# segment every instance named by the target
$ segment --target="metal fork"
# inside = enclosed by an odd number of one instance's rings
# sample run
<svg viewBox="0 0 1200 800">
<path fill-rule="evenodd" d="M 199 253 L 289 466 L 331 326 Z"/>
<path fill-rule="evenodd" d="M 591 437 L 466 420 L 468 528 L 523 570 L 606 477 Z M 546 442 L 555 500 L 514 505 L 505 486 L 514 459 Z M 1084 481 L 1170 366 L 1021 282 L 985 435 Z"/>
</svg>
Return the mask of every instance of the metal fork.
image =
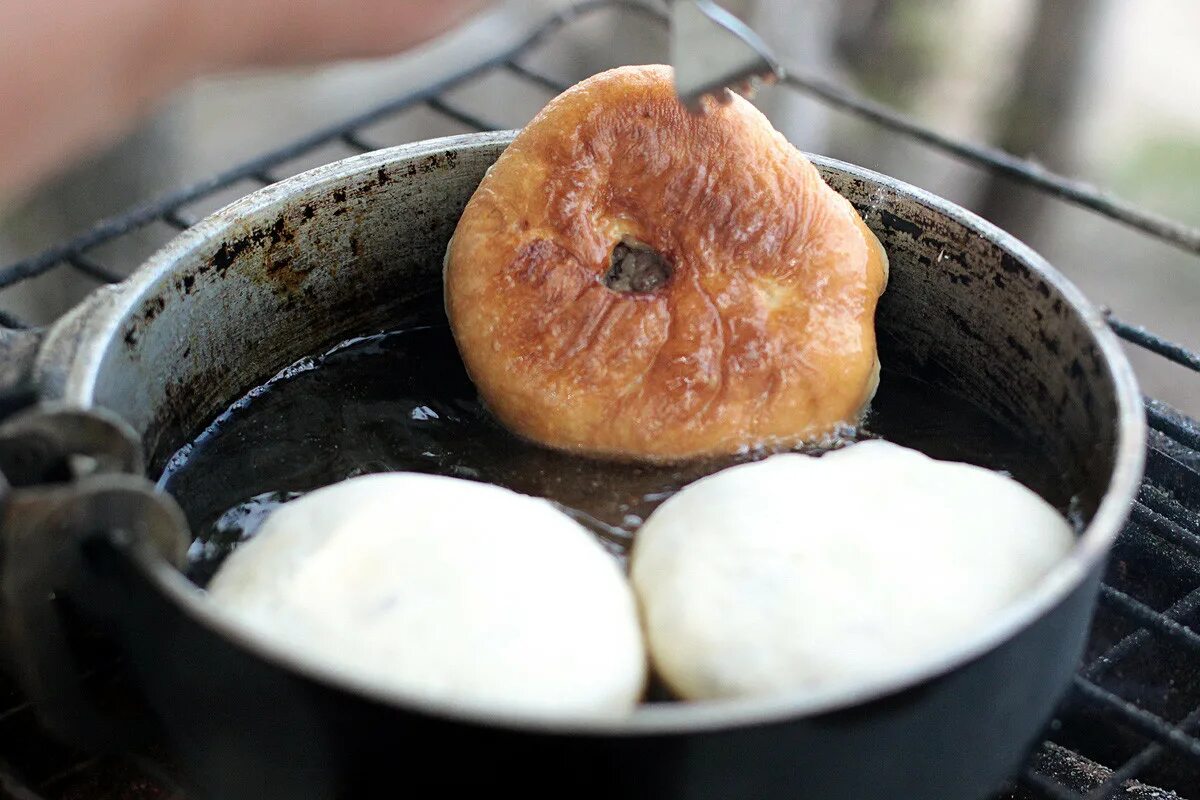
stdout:
<svg viewBox="0 0 1200 800">
<path fill-rule="evenodd" d="M 703 111 L 706 97 L 722 104 L 730 99 L 729 90 L 749 95 L 761 84 L 774 82 L 783 77 L 783 71 L 768 47 L 756 33 L 729 12 L 709 0 L 670 0 L 670 54 L 675 73 L 676 92 L 681 102 L 693 112 Z"/>
</svg>

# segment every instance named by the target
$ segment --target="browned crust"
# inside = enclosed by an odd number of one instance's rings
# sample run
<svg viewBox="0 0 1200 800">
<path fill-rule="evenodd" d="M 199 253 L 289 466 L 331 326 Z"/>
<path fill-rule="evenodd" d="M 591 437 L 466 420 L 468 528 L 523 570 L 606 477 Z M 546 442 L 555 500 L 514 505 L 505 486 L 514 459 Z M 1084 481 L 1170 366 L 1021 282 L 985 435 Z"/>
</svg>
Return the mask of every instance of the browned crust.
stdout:
<svg viewBox="0 0 1200 800">
<path fill-rule="evenodd" d="M 447 311 L 465 365 L 490 409 L 514 432 L 552 447 L 605 456 L 663 461 L 736 451 L 747 446 L 788 446 L 826 436 L 839 424 L 854 423 L 875 389 L 876 352 L 873 317 L 886 277 L 886 257 L 849 203 L 825 184 L 815 169 L 751 104 L 739 98 L 702 116 L 689 115 L 676 101 L 669 67 L 622 67 L 587 79 L 556 98 L 521 132 L 489 172 L 465 209 L 448 252 L 445 272 Z M 647 294 L 619 294 L 602 285 L 612 247 L 629 235 L 664 254 L 675 269 L 665 286 Z"/>
</svg>

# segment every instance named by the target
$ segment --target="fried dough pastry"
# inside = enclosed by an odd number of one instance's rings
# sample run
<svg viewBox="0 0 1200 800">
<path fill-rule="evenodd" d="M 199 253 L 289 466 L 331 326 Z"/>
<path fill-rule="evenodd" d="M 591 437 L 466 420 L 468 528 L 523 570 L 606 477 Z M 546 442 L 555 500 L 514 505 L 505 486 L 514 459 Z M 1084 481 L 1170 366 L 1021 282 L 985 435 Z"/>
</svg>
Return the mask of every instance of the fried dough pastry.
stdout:
<svg viewBox="0 0 1200 800">
<path fill-rule="evenodd" d="M 618 564 L 587 530 L 546 501 L 480 482 L 417 473 L 385 473 L 357 477 L 314 491 L 273 511 L 257 534 L 226 558 L 207 590 L 214 611 L 276 653 L 404 702 L 417 698 L 469 711 L 559 719 L 618 718 L 631 712 L 642 695 L 647 663 L 633 594 Z"/>
<path fill-rule="evenodd" d="M 909 448 L 874 439 L 817 457 L 786 453 L 724 470 L 687 486 L 655 510 L 636 534 L 630 564 L 652 660 L 659 674 L 678 696 L 691 700 L 859 689 L 931 665 L 988 627 L 1008 606 L 1020 602 L 1070 550 L 1076 538 L 1066 518 L 1033 491 L 1001 473 L 962 463 L 938 461 Z"/>
<path fill-rule="evenodd" d="M 849 203 L 824 183 L 814 166 L 742 97 L 692 116 L 677 102 L 668 66 L 616 68 L 583 81 L 558 96 L 520 133 L 486 175 L 461 217 L 446 257 L 445 284 L 448 317 L 467 370 L 493 413 L 513 432 L 552 448 L 630 460 L 671 461 L 756 447 L 781 448 L 826 437 L 840 425 L 856 423 L 879 383 L 873 315 L 887 276 L 887 255 Z"/>
</svg>

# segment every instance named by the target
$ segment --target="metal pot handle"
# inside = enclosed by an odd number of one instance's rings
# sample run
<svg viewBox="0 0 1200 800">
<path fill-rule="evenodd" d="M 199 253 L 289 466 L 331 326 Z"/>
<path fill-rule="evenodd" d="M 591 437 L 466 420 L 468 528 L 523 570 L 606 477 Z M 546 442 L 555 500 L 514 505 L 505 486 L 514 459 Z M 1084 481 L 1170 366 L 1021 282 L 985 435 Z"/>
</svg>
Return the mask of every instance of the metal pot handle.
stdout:
<svg viewBox="0 0 1200 800">
<path fill-rule="evenodd" d="M 173 499 L 142 477 L 141 448 L 133 431 L 114 414 L 42 403 L 0 423 L 0 465 L 9 481 L 0 480 L 0 634 L 18 678 L 44 725 L 61 739 L 92 751 L 144 755 L 143 766 L 152 769 L 165 744 L 182 752 L 183 775 L 160 775 L 169 784 L 182 777 L 200 797 L 240 800 L 334 796 L 332 751 L 308 686 L 278 666 L 254 658 L 218 633 L 191 620 L 162 590 L 153 574 L 169 564 L 182 566 L 190 539 L 185 517 Z M 240 732 L 276 756 L 265 763 L 253 755 L 228 750 L 232 731 Z M 113 679 L 94 686 L 93 665 L 109 665 Z"/>
<path fill-rule="evenodd" d="M 174 563 L 181 563 L 186 549 L 186 521 L 174 501 L 141 476 L 141 451 L 135 434 L 114 414 L 43 404 L 18 413 L 0 425 L 0 467 L 5 479 L 0 487 L 0 604 L 4 648 L 15 674 L 46 726 L 60 738 L 95 751 L 140 750 L 154 735 L 141 698 L 105 687 L 103 703 L 92 693 L 87 676 L 93 670 L 97 643 L 112 631 L 102 629 L 129 603 L 105 576 L 100 559 L 113 543 L 129 551 L 150 547 Z M 114 696 L 125 701 L 114 705 Z"/>
<path fill-rule="evenodd" d="M 22 330 L 0 329 L 0 419 L 4 419 L 16 412 L 36 402 L 37 396 L 33 381 L 33 368 L 43 337 L 42 330 Z"/>
</svg>

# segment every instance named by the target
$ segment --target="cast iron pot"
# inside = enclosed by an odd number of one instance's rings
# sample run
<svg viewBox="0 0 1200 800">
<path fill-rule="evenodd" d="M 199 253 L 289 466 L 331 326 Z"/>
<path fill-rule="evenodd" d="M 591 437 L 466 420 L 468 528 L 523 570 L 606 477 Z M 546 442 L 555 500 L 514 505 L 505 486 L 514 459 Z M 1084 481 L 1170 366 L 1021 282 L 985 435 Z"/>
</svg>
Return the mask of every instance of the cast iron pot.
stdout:
<svg viewBox="0 0 1200 800">
<path fill-rule="evenodd" d="M 1138 487 L 1143 461 L 1143 408 L 1130 368 L 1099 314 L 1068 281 L 1024 245 L 959 207 L 892 179 L 840 162 L 814 157 L 826 179 L 857 206 L 890 253 L 892 273 L 877 319 L 884 362 L 964 397 L 1043 444 L 1061 468 L 1087 527 L 1068 556 L 1029 594 L 952 648 L 913 670 L 849 691 L 716 703 L 656 705 L 621 722 L 537 723 L 375 695 L 344 677 L 295 664 L 231 630 L 171 563 L 185 544 L 164 533 L 179 521 L 169 500 L 129 530 L 61 541 L 38 559 L 22 553 L 35 545 L 10 543 L 5 556 L 6 602 L 27 612 L 9 620 L 9 643 L 23 679 L 53 729 L 83 742 L 135 749 L 164 742 L 199 796 L 229 799 L 372 797 L 388 791 L 515 791 L 526 797 L 699 798 L 790 798 L 975 800 L 996 789 L 1020 765 L 1068 684 L 1083 646 L 1103 564 Z M 114 411 L 138 435 L 151 474 L 231 401 L 283 366 L 352 334 L 388 328 L 405 302 L 440 285 L 443 250 L 471 193 L 512 137 L 511 132 L 453 137 L 375 152 L 330 164 L 263 189 L 221 210 L 174 240 L 121 285 L 95 293 L 37 343 L 9 342 L 10 351 L 35 354 L 30 375 L 40 396 L 76 407 Z M 90 703 L 66 643 L 81 620 L 98 625 L 118 653 L 154 725 L 143 731 Z M 119 501 L 104 489 L 57 523 L 102 529 Z M 40 567 L 57 564 L 47 595 L 15 587 Z"/>
</svg>

